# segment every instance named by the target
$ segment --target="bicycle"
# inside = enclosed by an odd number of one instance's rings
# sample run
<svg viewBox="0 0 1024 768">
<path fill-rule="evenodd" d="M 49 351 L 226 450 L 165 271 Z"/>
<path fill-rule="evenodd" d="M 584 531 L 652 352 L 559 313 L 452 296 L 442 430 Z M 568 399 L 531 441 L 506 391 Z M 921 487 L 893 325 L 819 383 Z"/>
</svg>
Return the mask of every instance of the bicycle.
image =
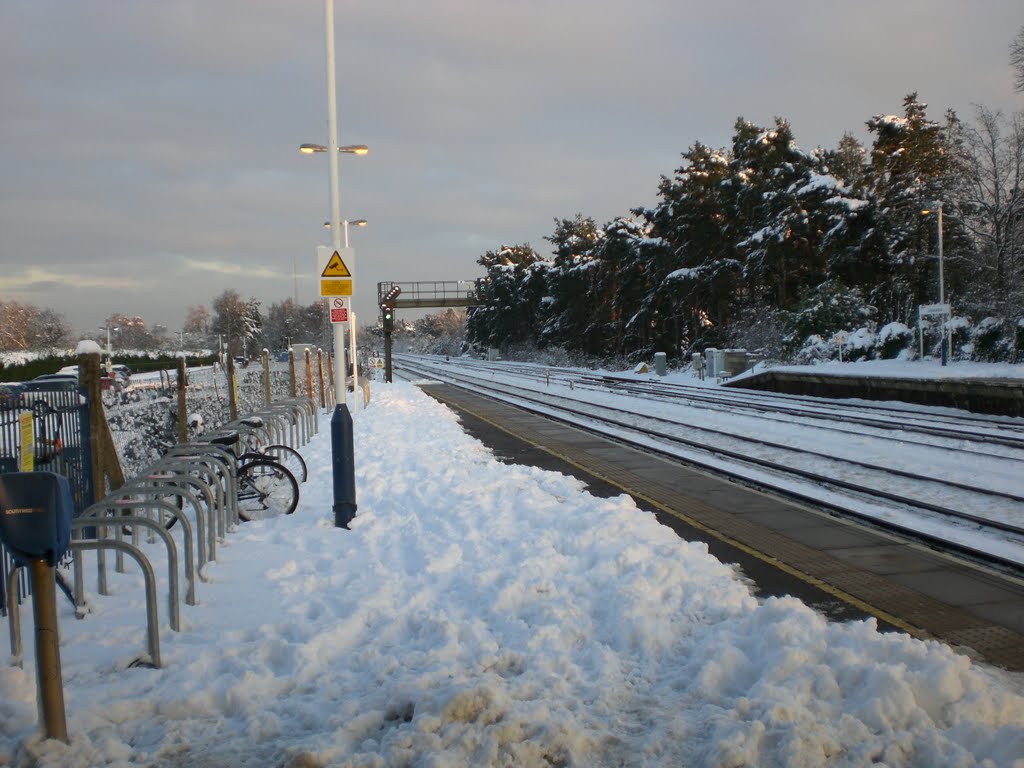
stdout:
<svg viewBox="0 0 1024 768">
<path fill-rule="evenodd" d="M 298 480 L 286 465 L 263 453 L 257 452 L 244 452 L 239 456 L 236 476 L 239 519 L 245 522 L 292 514 L 297 506 L 299 495 Z M 205 440 L 211 444 L 223 446 L 234 452 L 240 444 L 240 435 L 236 430 L 205 436 Z M 273 446 L 291 458 L 297 457 L 304 471 L 305 463 L 297 452 L 285 446 Z"/>
<path fill-rule="evenodd" d="M 236 482 L 236 493 L 238 516 L 242 522 L 265 519 L 294 513 L 299 499 L 299 482 L 289 467 L 266 454 L 259 452 L 246 452 L 237 457 Z M 203 440 L 213 445 L 218 445 L 236 454 L 239 446 L 239 434 L 235 430 L 204 435 Z M 267 446 L 284 449 L 280 454 L 293 459 L 297 456 L 304 477 L 305 463 L 297 452 L 286 446 Z M 166 494 L 179 509 L 184 509 L 185 496 L 171 492 Z M 168 530 L 176 524 L 178 518 L 171 516 L 163 523 Z M 220 468 L 212 470 L 217 476 L 223 478 Z M 169 479 L 173 486 L 175 480 Z M 183 487 L 188 483 L 182 481 Z"/>
<path fill-rule="evenodd" d="M 288 468 L 300 484 L 306 481 L 308 473 L 306 462 L 300 453 L 290 446 L 278 443 L 263 445 L 258 432 L 264 425 L 263 419 L 257 416 L 240 419 L 236 424 L 247 429 L 245 434 L 239 438 L 244 449 L 238 459 L 243 460 L 261 457 L 268 457 Z"/>
</svg>

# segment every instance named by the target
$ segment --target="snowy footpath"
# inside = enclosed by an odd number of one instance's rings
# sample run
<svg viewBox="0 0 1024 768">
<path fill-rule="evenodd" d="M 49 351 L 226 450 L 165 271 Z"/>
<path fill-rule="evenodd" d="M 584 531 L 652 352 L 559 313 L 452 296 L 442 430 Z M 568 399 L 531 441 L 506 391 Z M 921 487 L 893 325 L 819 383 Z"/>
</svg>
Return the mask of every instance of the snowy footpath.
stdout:
<svg viewBox="0 0 1024 768">
<path fill-rule="evenodd" d="M 199 606 L 182 606 L 182 632 L 169 631 L 164 582 L 160 594 L 162 670 L 127 667 L 145 648 L 141 576 L 113 574 L 113 597 L 90 596 L 93 612 L 80 621 L 61 599 L 61 649 L 70 745 L 38 738 L 31 611 L 24 611 L 25 667 L 0 666 L 0 766 L 251 766 L 255 768 L 525 766 L 778 766 L 788 768 L 831 766 L 1024 766 L 1024 678 L 986 667 L 937 643 L 877 632 L 873 622 L 832 624 L 795 599 L 756 600 L 738 573 L 709 556 L 704 545 L 684 542 L 625 497 L 594 499 L 574 479 L 528 467 L 503 465 L 463 432 L 454 416 L 408 383 L 375 387 L 370 408 L 355 415 L 358 513 L 350 531 L 333 528 L 330 441 L 327 423 L 306 450 L 311 474 L 292 517 L 243 525 L 229 536 L 198 586 Z M 160 575 L 159 546 L 146 545 Z"/>
</svg>

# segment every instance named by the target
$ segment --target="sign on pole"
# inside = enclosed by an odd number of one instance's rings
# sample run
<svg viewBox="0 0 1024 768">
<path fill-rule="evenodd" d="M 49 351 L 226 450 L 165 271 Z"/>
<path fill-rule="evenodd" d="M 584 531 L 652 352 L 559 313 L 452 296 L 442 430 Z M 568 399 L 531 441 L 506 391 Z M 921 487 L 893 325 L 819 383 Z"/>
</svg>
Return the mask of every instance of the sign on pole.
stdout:
<svg viewBox="0 0 1024 768">
<path fill-rule="evenodd" d="M 352 296 L 355 273 L 355 258 L 354 249 L 341 247 L 335 248 L 328 246 L 317 246 L 317 272 L 319 276 L 319 295 L 324 298 Z"/>
<path fill-rule="evenodd" d="M 328 300 L 329 313 L 331 323 L 347 323 L 349 318 L 348 297 L 333 297 Z"/>
</svg>

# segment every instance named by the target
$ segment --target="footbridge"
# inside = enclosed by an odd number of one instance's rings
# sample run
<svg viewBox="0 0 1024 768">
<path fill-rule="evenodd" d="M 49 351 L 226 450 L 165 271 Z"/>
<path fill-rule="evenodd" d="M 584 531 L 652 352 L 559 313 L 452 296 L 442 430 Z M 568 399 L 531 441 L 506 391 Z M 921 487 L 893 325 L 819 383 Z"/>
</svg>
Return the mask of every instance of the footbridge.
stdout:
<svg viewBox="0 0 1024 768">
<path fill-rule="evenodd" d="M 387 302 L 393 309 L 465 307 L 478 306 L 483 302 L 478 298 L 480 279 L 471 280 L 406 282 L 378 282 L 378 306 L 383 305 L 388 294 L 396 287 L 400 289 L 400 294 Z"/>
</svg>

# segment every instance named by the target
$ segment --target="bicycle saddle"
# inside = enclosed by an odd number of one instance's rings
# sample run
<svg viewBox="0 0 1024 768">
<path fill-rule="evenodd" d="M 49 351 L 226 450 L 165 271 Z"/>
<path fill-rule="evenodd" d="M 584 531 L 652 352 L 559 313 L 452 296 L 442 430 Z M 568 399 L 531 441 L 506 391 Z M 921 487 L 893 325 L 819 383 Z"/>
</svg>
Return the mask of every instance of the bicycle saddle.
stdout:
<svg viewBox="0 0 1024 768">
<path fill-rule="evenodd" d="M 236 444 L 239 438 L 238 432 L 234 431 L 208 436 L 206 442 L 219 445 L 230 446 Z"/>
</svg>

